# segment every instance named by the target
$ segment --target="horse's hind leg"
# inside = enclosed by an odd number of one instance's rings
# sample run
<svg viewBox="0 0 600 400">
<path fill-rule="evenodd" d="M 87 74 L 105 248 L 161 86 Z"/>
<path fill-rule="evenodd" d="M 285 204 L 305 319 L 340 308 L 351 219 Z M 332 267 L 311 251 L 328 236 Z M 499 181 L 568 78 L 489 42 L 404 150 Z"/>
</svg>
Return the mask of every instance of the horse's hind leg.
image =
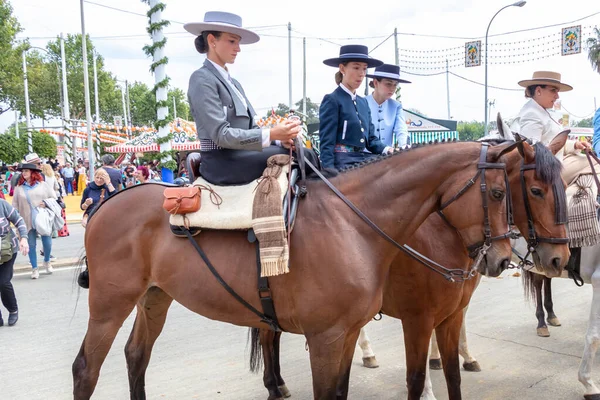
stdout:
<svg viewBox="0 0 600 400">
<path fill-rule="evenodd" d="M 379 367 L 379 365 L 370 344 L 370 341 L 366 332 L 365 326 L 361 328 L 358 340 L 358 344 L 362 351 L 362 356 L 363 366 L 370 368 L 375 368 Z"/>
<path fill-rule="evenodd" d="M 536 317 L 538 321 L 537 331 L 537 335 L 541 337 L 549 337 L 550 335 L 548 328 L 545 321 L 545 314 L 543 304 L 542 289 L 545 277 L 537 274 L 533 274 L 533 283 L 535 292 L 536 310 Z"/>
<path fill-rule="evenodd" d="M 466 333 L 466 313 L 468 309 L 468 305 L 462 310 L 463 318 L 460 331 L 459 346 L 459 354 L 464 358 L 463 367 L 466 371 L 475 372 L 480 372 L 481 368 L 478 362 L 470 353 L 468 347 L 468 343 Z"/>
<path fill-rule="evenodd" d="M 101 367 L 108 353 L 120 327 L 131 312 L 137 300 L 141 294 L 134 289 L 129 293 L 111 296 L 109 291 L 105 291 L 96 287 L 92 286 L 89 299 L 90 315 L 86 334 L 79 352 L 72 365 L 73 381 L 73 390 L 74 400 L 88 400 L 92 395 L 96 386 Z"/>
<path fill-rule="evenodd" d="M 162 330 L 166 321 L 167 313 L 173 299 L 161 289 L 157 287 L 150 287 L 137 304 L 137 314 L 133 328 L 125 348 L 125 355 L 127 363 L 131 399 L 140 400 L 146 399 L 145 388 L 145 373 L 149 362 L 152 349 L 155 342 Z"/>
<path fill-rule="evenodd" d="M 277 332 L 267 329 L 259 329 L 259 339 L 262 350 L 264 371 L 263 372 L 263 383 L 269 394 L 268 400 L 280 400 L 285 397 L 289 397 L 289 393 L 280 375 L 279 360 L 279 345 L 281 332 Z M 287 392 L 287 396 L 282 392 L 285 390 Z M 285 387 L 284 390 L 279 386 Z"/>
<path fill-rule="evenodd" d="M 431 342 L 430 346 L 429 363 L 429 368 L 432 370 L 442 370 L 442 363 L 439 349 L 438 345 L 435 331 L 434 331 L 431 338 L 430 342 Z"/>
<path fill-rule="evenodd" d="M 591 281 L 593 288 L 593 295 L 587 332 L 585 338 L 584 350 L 578 373 L 578 379 L 585 387 L 585 398 L 589 400 L 596 400 L 600 399 L 600 390 L 594 382 L 591 375 L 595 357 L 597 351 L 600 346 L 600 271 L 596 270 L 592 276 Z"/>
<path fill-rule="evenodd" d="M 552 326 L 562 326 L 559 320 L 555 314 L 553 310 L 553 303 L 551 286 L 552 278 L 544 277 L 544 306 L 546 310 L 547 314 L 547 323 Z"/>
<path fill-rule="evenodd" d="M 277 386 L 284 398 L 287 398 L 291 396 L 291 394 L 284 381 L 281 375 L 280 358 L 280 344 L 281 332 L 275 332 L 273 342 L 273 367 L 276 379 Z"/>
</svg>

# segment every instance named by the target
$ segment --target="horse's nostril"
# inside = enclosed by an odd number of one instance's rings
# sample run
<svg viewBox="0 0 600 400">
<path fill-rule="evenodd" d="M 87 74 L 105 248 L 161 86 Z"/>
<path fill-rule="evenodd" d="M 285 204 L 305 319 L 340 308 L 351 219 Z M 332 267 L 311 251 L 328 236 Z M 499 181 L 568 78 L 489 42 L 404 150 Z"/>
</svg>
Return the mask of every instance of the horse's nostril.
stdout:
<svg viewBox="0 0 600 400">
<path fill-rule="evenodd" d="M 510 264 L 510 260 L 507 258 L 506 258 L 502 260 L 501 265 L 501 269 L 502 271 L 506 270 L 509 266 Z"/>
<path fill-rule="evenodd" d="M 561 268 L 561 263 L 562 265 L 561 259 L 560 257 L 556 257 L 552 259 L 552 264 L 554 268 L 559 269 Z"/>
</svg>

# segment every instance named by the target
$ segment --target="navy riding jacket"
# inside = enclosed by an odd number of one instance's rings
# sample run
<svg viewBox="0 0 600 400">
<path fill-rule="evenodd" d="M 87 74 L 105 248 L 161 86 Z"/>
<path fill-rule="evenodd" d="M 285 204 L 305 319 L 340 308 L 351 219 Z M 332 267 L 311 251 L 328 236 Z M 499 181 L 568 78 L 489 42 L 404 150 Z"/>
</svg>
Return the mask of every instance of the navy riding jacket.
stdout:
<svg viewBox="0 0 600 400">
<path fill-rule="evenodd" d="M 322 168 L 334 168 L 334 148 L 336 144 L 341 144 L 354 147 L 356 151 L 360 152 L 366 149 L 375 154 L 381 154 L 385 148 L 385 144 L 379 140 L 375 133 L 375 128 L 371 121 L 371 112 L 366 99 L 357 95 L 354 102 L 348 93 L 338 86 L 338 88 L 323 98 L 319 111 L 320 125 L 319 131 L 320 141 L 320 155 Z"/>
</svg>

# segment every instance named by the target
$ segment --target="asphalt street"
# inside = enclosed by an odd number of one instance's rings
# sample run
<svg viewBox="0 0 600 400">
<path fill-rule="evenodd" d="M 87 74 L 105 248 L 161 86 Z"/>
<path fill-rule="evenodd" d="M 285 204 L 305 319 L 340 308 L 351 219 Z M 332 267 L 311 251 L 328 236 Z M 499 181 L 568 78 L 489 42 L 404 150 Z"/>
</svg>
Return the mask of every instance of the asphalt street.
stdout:
<svg viewBox="0 0 600 400">
<path fill-rule="evenodd" d="M 471 352 L 481 364 L 483 372 L 462 372 L 463 399 L 488 399 L 569 400 L 582 399 L 583 388 L 576 379 L 589 312 L 591 287 L 578 288 L 566 279 L 553 281 L 555 311 L 564 326 L 551 329 L 551 338 L 537 338 L 533 306 L 524 301 L 521 280 L 510 272 L 497 279 L 484 278 L 472 301 L 467 320 Z M 29 271 L 18 273 L 13 280 L 19 304 L 20 319 L 14 327 L 0 327 L 0 400 L 72 399 L 71 365 L 80 347 L 87 325 L 87 291 L 77 287 L 75 269 L 63 268 L 50 275 L 41 274 L 40 279 L 31 281 Z M 262 375 L 248 372 L 247 329 L 205 319 L 174 303 L 170 310 L 164 330 L 156 344 L 146 377 L 148 399 L 193 399 L 254 400 L 267 398 L 262 382 Z M 385 316 L 382 321 L 368 323 L 367 330 L 381 367 L 372 370 L 361 367 L 361 353 L 356 351 L 351 378 L 350 399 L 406 399 L 403 337 L 401 322 Z M 135 317 L 134 311 L 123 325 L 103 366 L 94 399 L 117 400 L 130 398 L 123 350 Z M 284 334 L 282 338 L 282 373 L 294 399 L 312 399 L 309 359 L 303 336 Z M 73 224 L 71 237 L 56 240 L 53 252 L 58 258 L 76 258 L 83 242 L 82 229 Z M 432 371 L 436 399 L 448 399 L 442 371 Z M 600 378 L 600 367 L 593 375 Z"/>
</svg>

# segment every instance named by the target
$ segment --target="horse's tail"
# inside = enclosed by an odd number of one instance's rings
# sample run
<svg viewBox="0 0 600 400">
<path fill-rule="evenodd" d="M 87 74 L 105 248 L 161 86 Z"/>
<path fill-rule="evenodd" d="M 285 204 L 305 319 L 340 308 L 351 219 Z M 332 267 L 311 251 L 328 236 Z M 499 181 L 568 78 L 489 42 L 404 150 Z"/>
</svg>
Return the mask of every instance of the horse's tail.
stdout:
<svg viewBox="0 0 600 400">
<path fill-rule="evenodd" d="M 250 353 L 250 371 L 254 373 L 258 373 L 262 368 L 263 359 L 262 356 L 262 347 L 260 343 L 260 330 L 257 328 L 249 328 L 248 337 L 251 346 Z"/>
<path fill-rule="evenodd" d="M 523 269 L 522 272 L 524 292 L 525 299 L 535 303 L 537 302 L 537 292 L 535 289 L 535 282 L 537 278 L 535 273 L 528 271 Z"/>
<path fill-rule="evenodd" d="M 84 252 L 80 257 L 77 263 L 77 268 L 76 266 L 75 272 L 77 276 L 77 282 L 80 287 L 85 289 L 89 289 L 89 274 L 88 270 L 87 257 Z M 85 270 L 83 269 L 85 265 Z"/>
</svg>

